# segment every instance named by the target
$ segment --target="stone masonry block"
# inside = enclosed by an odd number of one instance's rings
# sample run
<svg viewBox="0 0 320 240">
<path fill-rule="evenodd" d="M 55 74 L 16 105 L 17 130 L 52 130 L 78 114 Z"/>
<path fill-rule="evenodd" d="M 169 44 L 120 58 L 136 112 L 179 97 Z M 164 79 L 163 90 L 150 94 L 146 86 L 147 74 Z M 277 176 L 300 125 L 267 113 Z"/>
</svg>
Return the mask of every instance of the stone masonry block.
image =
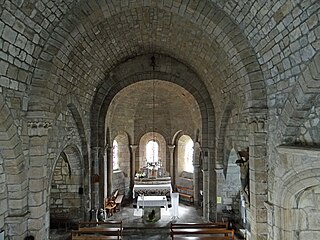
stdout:
<svg viewBox="0 0 320 240">
<path fill-rule="evenodd" d="M 12 27 L 15 21 L 15 17 L 9 12 L 5 9 L 2 11 L 1 20 L 4 22 L 8 25 Z"/>
<path fill-rule="evenodd" d="M 32 206 L 34 205 L 29 204 L 29 209 L 31 213 L 30 218 L 40 218 L 45 214 L 46 210 L 46 203 L 42 203 L 44 204 L 38 205 Z"/>
<path fill-rule="evenodd" d="M 5 26 L 2 36 L 4 40 L 5 40 L 12 43 L 16 41 L 15 40 L 17 36 L 17 32 L 15 31 L 11 28 L 7 26 Z"/>
<path fill-rule="evenodd" d="M 37 179 L 33 180 L 30 180 L 29 187 L 31 189 L 28 189 L 32 192 L 36 192 L 43 191 L 44 187 L 44 181 Z"/>
</svg>

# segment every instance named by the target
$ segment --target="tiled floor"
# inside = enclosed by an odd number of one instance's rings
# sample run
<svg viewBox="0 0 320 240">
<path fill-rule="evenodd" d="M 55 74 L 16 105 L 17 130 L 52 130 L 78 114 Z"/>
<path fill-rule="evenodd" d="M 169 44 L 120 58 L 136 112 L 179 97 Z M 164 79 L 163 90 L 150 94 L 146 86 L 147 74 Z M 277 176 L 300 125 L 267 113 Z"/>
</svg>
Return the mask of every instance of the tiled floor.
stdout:
<svg viewBox="0 0 320 240">
<path fill-rule="evenodd" d="M 124 229 L 123 234 L 123 240 L 136 240 L 140 239 L 157 240 L 165 240 L 170 239 L 169 234 L 169 227 L 171 222 L 181 223 L 192 222 L 204 222 L 201 215 L 201 209 L 191 206 L 185 205 L 180 203 L 178 210 L 178 218 L 173 218 L 173 208 L 169 208 L 166 210 L 165 208 L 161 209 L 161 218 L 156 222 L 151 223 L 144 220 L 142 216 L 142 212 L 132 207 L 132 204 L 122 207 L 122 209 L 106 220 L 122 220 Z M 52 230 L 50 234 L 50 239 L 55 240 L 65 240 L 69 238 L 70 233 L 65 231 L 65 228 L 60 230 Z"/>
</svg>

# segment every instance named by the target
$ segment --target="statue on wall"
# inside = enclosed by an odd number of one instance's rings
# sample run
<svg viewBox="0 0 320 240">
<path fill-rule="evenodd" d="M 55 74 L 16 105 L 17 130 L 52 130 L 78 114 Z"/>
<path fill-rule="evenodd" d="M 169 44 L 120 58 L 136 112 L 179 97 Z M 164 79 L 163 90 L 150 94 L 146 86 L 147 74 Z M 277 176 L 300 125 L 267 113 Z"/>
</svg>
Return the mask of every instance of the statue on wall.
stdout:
<svg viewBox="0 0 320 240">
<path fill-rule="evenodd" d="M 240 157 L 235 163 L 240 167 L 240 173 L 241 187 L 240 192 L 244 197 L 245 203 L 248 204 L 249 204 L 249 148 L 246 148 L 248 149 L 242 151 L 238 151 L 238 153 Z"/>
</svg>

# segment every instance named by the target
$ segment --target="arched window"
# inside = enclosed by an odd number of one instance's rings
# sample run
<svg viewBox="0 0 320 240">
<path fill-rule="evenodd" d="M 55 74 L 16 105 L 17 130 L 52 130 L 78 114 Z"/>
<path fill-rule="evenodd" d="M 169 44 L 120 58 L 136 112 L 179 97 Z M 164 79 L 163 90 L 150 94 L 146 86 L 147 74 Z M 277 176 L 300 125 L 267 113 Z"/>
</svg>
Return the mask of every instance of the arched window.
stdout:
<svg viewBox="0 0 320 240">
<path fill-rule="evenodd" d="M 116 140 L 114 140 L 113 143 L 113 170 L 115 170 L 119 169 L 119 153 L 118 144 Z"/>
<path fill-rule="evenodd" d="M 153 140 L 151 140 L 147 143 L 146 148 L 146 156 L 147 162 L 158 162 L 158 152 L 159 146 L 157 142 Z"/>
<path fill-rule="evenodd" d="M 194 172 L 193 161 L 193 156 L 194 150 L 193 148 L 194 144 L 192 140 L 191 139 L 186 143 L 185 150 L 185 170 L 188 172 L 192 172 L 192 173 Z"/>
</svg>

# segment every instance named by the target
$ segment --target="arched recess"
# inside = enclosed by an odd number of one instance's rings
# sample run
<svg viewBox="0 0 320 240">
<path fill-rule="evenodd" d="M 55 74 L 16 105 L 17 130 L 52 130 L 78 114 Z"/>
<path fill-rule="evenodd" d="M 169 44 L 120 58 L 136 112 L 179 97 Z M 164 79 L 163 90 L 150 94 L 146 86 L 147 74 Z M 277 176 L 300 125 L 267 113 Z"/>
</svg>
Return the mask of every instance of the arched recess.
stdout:
<svg viewBox="0 0 320 240">
<path fill-rule="evenodd" d="M 50 218 L 52 228 L 53 226 L 59 219 L 64 217 L 76 223 L 80 220 L 84 220 L 86 212 L 85 203 L 87 197 L 84 192 L 84 181 L 85 183 L 84 174 L 83 159 L 80 151 L 76 146 L 71 144 L 66 146 L 57 159 L 50 180 Z"/>
<path fill-rule="evenodd" d="M 61 113 L 69 110 L 71 112 L 73 120 L 74 120 L 77 133 L 79 135 L 80 141 L 79 151 L 81 152 L 82 165 L 84 170 L 83 175 L 84 180 L 83 187 L 84 195 L 89 198 L 87 204 L 86 202 L 86 207 L 90 209 L 90 194 L 89 196 L 90 190 L 90 180 L 91 172 L 90 174 L 91 167 L 89 163 L 89 155 L 87 135 L 91 132 L 85 129 L 89 129 L 85 125 L 87 119 L 85 117 L 83 113 L 82 108 L 80 104 L 77 100 L 76 97 L 71 94 L 65 96 L 65 98 L 57 103 L 54 109 L 55 115 L 54 119 L 58 119 Z M 53 139 L 50 141 L 55 141 L 56 137 L 59 136 L 59 147 L 61 147 L 57 149 L 57 157 L 64 150 L 66 146 L 70 144 L 70 132 L 66 139 L 61 138 L 67 136 L 60 136 L 59 132 L 51 131 L 48 139 Z M 58 159 L 54 159 L 49 167 L 49 171 L 52 173 L 57 160 Z M 48 190 L 51 185 L 50 180 L 48 183 Z"/>
<path fill-rule="evenodd" d="M 113 191 L 117 190 L 122 194 L 126 194 L 124 195 L 128 196 L 130 183 L 130 158 L 129 139 L 128 134 L 125 132 L 118 132 L 114 138 L 115 142 L 116 140 L 118 144 L 118 159 L 119 169 L 113 169 L 112 179 L 112 183 L 109 184 L 113 186 L 112 187 Z M 111 162 L 114 156 L 112 154 Z M 104 170 L 108 172 L 108 169 Z"/>
<path fill-rule="evenodd" d="M 221 169 L 217 170 L 217 176 L 218 180 L 217 189 L 217 195 L 221 198 L 221 202 L 218 206 L 218 219 L 221 220 L 223 218 L 238 222 L 242 219 L 242 224 L 245 225 L 244 219 L 246 218 L 245 213 L 245 209 L 240 208 L 240 189 L 241 185 L 240 182 L 240 172 L 239 168 L 235 162 L 240 158 L 237 149 L 230 147 L 229 153 L 226 157 L 226 164 L 225 169 Z"/>
<path fill-rule="evenodd" d="M 192 144 L 191 148 L 193 149 L 194 145 L 194 143 L 190 136 L 186 135 L 181 135 L 183 136 L 180 136 L 177 142 L 178 143 L 176 147 L 177 153 L 177 160 L 176 158 L 177 163 L 176 168 L 175 168 L 177 172 L 176 171 L 176 176 L 182 176 L 180 175 L 184 172 L 188 172 L 192 174 L 193 174 L 194 170 L 193 171 L 193 157 L 192 158 L 192 162 L 187 162 L 186 153 L 189 149 L 186 149 L 190 146 L 187 146 L 189 142 L 192 142 Z M 192 168 L 190 168 L 190 164 L 192 167 Z M 193 155 L 193 151 L 192 154 Z"/>
<path fill-rule="evenodd" d="M 163 160 L 168 160 L 167 143 L 164 137 L 160 134 L 156 132 L 150 132 L 145 134 L 140 138 L 139 145 L 139 151 L 138 162 L 136 166 L 136 171 L 139 171 L 141 167 L 146 167 L 146 146 L 149 141 L 155 141 L 157 142 L 159 147 L 158 151 L 158 155 L 159 159 L 162 163 L 163 168 L 167 171 L 169 172 L 168 166 L 171 166 L 167 164 L 169 163 Z"/>
<path fill-rule="evenodd" d="M 29 216 L 28 207 L 28 177 L 27 173 L 28 165 L 23 154 L 21 140 L 17 128 L 14 122 L 14 119 L 1 94 L 0 96 L 0 186 L 1 184 L 0 191 L 0 218 L 5 219 L 5 221 L 0 221 L 1 223 L 0 229 L 5 230 L 5 237 L 11 238 L 9 237 L 23 238 L 27 235 L 28 225 L 27 221 Z M 18 229 L 21 231 L 14 232 L 9 229 Z"/>
<path fill-rule="evenodd" d="M 318 239 L 312 236 L 319 236 L 320 230 L 319 225 L 314 225 L 320 215 L 319 205 L 315 205 L 312 213 L 310 214 L 309 208 L 301 203 L 306 200 L 303 197 L 304 193 L 309 192 L 313 189 L 319 189 L 320 185 L 320 165 L 319 161 L 320 153 L 319 149 L 288 146 L 281 146 L 277 149 L 280 155 L 281 162 L 275 173 L 274 181 L 277 182 L 272 195 L 273 205 L 270 205 L 269 212 L 271 222 L 273 225 L 272 232 L 274 239 L 293 239 L 298 240 L 308 239 L 307 236 L 311 237 L 311 239 Z M 307 218 L 301 213 L 308 211 L 310 215 Z M 314 221 L 307 224 L 303 221 L 309 220 Z M 314 196 L 319 197 L 317 191 Z"/>
<path fill-rule="evenodd" d="M 195 145 L 194 142 L 190 136 L 184 134 L 179 136 L 176 143 L 175 148 L 176 154 L 174 160 L 174 174 L 175 180 L 174 178 L 175 187 L 180 186 L 182 190 L 177 190 L 187 194 L 195 195 L 196 193 L 198 196 L 199 192 L 195 192 L 195 185 L 198 184 L 199 179 L 194 177 L 199 175 L 195 174 L 194 163 L 194 149 Z M 187 156 L 187 154 L 192 154 L 192 156 Z M 191 158 L 191 163 L 190 161 Z"/>
</svg>

